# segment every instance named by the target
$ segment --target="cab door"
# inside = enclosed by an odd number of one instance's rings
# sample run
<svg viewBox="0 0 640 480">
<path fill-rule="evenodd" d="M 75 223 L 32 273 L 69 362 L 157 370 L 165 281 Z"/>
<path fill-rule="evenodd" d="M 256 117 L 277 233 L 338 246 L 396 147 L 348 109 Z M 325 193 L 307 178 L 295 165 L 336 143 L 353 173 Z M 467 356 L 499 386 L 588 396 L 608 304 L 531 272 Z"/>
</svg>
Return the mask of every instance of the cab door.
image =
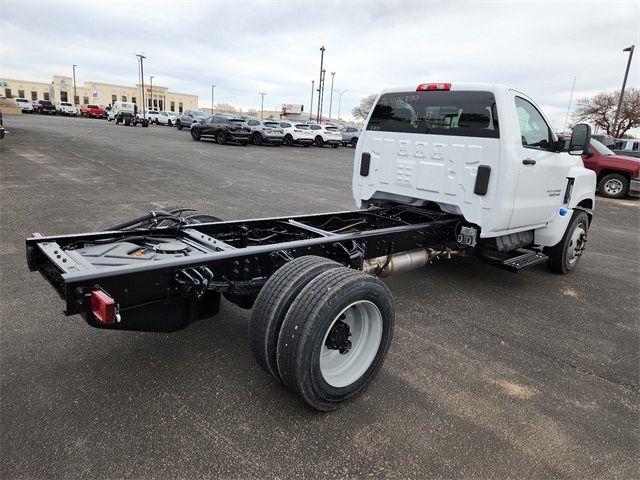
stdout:
<svg viewBox="0 0 640 480">
<path fill-rule="evenodd" d="M 509 225 L 509 229 L 514 229 L 526 227 L 539 227 L 551 221 L 557 215 L 562 204 L 565 189 L 567 185 L 567 173 L 575 161 L 568 153 L 556 152 L 554 146 L 555 139 L 549 125 L 537 107 L 530 101 L 520 96 L 515 96 L 515 103 L 520 129 L 521 142 L 517 144 L 515 149 L 519 165 L 519 172 L 513 212 Z"/>
</svg>

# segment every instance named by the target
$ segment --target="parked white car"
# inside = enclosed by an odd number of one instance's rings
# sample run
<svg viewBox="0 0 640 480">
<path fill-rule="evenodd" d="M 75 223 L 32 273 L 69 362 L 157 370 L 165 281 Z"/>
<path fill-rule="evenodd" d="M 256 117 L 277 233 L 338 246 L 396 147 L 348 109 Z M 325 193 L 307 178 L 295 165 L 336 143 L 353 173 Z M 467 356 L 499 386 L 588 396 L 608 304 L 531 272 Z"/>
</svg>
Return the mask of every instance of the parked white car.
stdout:
<svg viewBox="0 0 640 480">
<path fill-rule="evenodd" d="M 159 110 L 153 109 L 148 109 L 150 110 L 146 110 L 146 117 L 149 121 L 151 123 L 157 123 L 157 119 L 160 114 Z M 141 114 L 144 112 L 140 111 L 138 112 Z"/>
<path fill-rule="evenodd" d="M 307 124 L 301 123 L 293 123 L 289 121 L 281 121 L 280 124 L 284 134 L 284 145 L 292 146 L 295 144 L 299 144 L 305 147 L 309 147 L 313 143 L 314 135 Z"/>
<path fill-rule="evenodd" d="M 311 124 L 309 127 L 313 133 L 314 141 L 314 145 L 322 147 L 326 144 L 330 145 L 333 148 L 337 148 L 342 142 L 342 134 L 337 126 L 329 125 Z"/>
<path fill-rule="evenodd" d="M 153 123 L 155 123 L 158 125 L 171 125 L 169 122 L 169 117 L 166 111 L 160 111 L 155 114 Z"/>
<path fill-rule="evenodd" d="M 72 104 L 68 102 L 64 102 L 60 101 L 55 104 L 56 111 L 61 114 L 76 116 L 76 109 Z"/>
<path fill-rule="evenodd" d="M 33 113 L 34 110 L 32 102 L 28 100 L 25 98 L 17 97 L 19 98 L 15 98 L 14 102 L 17 107 L 21 108 L 22 112 L 27 113 Z"/>
<path fill-rule="evenodd" d="M 175 112 L 168 111 L 163 113 L 167 116 L 168 122 L 168 126 L 174 126 L 176 122 L 177 117 L 177 113 Z"/>
</svg>

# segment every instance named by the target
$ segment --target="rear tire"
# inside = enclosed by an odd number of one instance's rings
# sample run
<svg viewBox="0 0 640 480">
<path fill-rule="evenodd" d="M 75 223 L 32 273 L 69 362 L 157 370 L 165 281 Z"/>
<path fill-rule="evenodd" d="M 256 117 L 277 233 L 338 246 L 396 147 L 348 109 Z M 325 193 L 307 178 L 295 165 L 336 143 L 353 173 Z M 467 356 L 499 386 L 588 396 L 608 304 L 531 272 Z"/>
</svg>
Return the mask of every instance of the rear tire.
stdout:
<svg viewBox="0 0 640 480">
<path fill-rule="evenodd" d="M 573 213 L 572 218 L 560 242 L 556 245 L 552 247 L 548 247 L 543 250 L 548 257 L 547 264 L 548 268 L 553 272 L 561 274 L 568 274 L 575 268 L 584 250 L 589 224 L 588 215 L 583 211 L 578 210 Z"/>
<path fill-rule="evenodd" d="M 286 145 L 290 147 L 294 145 L 294 141 L 292 135 L 288 134 L 284 137 L 284 142 Z"/>
<path fill-rule="evenodd" d="M 335 410 L 364 389 L 375 376 L 381 367 L 391 342 L 395 320 L 395 313 L 392 294 L 380 279 L 343 267 L 327 271 L 314 278 L 300 293 L 289 309 L 280 331 L 277 350 L 277 366 L 283 382 L 292 391 L 298 394 L 313 408 L 323 411 Z"/>
<path fill-rule="evenodd" d="M 359 138 L 356 137 L 352 138 L 350 142 L 351 146 L 355 148 L 357 144 L 358 139 Z"/>
<path fill-rule="evenodd" d="M 300 292 L 313 278 L 330 269 L 340 267 L 339 263 L 322 257 L 312 256 L 303 256 L 290 261 L 278 269 L 265 284 L 258 295 L 248 325 L 248 334 L 251 350 L 258 364 L 277 381 L 282 382 L 277 365 L 277 342 L 282 323 L 290 307 Z"/>
<path fill-rule="evenodd" d="M 628 193 L 629 189 L 629 180 L 623 175 L 615 173 L 611 173 L 604 176 L 598 183 L 598 192 L 604 197 L 617 199 L 625 197 Z"/>
<path fill-rule="evenodd" d="M 253 134 L 251 138 L 251 142 L 255 145 L 262 145 L 262 138 L 260 134 L 256 132 L 256 133 Z"/>
</svg>

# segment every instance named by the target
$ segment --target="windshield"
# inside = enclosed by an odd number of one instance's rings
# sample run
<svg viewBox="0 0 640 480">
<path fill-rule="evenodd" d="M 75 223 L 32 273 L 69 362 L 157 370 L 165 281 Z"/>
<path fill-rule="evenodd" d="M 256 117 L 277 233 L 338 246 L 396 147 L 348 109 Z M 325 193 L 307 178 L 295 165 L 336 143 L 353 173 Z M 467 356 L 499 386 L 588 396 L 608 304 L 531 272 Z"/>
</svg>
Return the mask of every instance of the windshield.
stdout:
<svg viewBox="0 0 640 480">
<path fill-rule="evenodd" d="M 599 154 L 605 156 L 611 156 L 616 154 L 597 140 L 593 139 L 591 141 L 591 146 L 596 149 Z"/>
<path fill-rule="evenodd" d="M 415 92 L 396 92 L 383 94 L 376 105 L 366 128 L 367 130 L 376 131 L 459 136 L 491 138 L 499 138 L 498 122 L 495 97 L 491 92 L 475 91 L 419 91 Z"/>
<path fill-rule="evenodd" d="M 60 104 L 63 106 L 73 106 L 70 103 L 66 102 L 61 102 Z"/>
<path fill-rule="evenodd" d="M 16 102 L 23 103 L 28 103 L 28 100 L 24 98 L 16 98 Z"/>
<path fill-rule="evenodd" d="M 193 111 L 192 114 L 193 117 L 205 118 L 208 116 L 205 113 L 197 111 Z"/>
</svg>

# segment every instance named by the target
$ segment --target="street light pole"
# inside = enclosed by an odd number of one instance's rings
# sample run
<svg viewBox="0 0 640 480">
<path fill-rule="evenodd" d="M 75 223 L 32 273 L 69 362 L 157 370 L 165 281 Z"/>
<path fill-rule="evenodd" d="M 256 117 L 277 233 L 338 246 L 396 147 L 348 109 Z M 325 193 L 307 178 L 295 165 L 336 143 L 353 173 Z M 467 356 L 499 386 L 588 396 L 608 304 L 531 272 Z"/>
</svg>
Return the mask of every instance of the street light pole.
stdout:
<svg viewBox="0 0 640 480">
<path fill-rule="evenodd" d="M 214 90 L 216 86 L 212 84 L 211 89 L 211 115 L 214 115 Z"/>
<path fill-rule="evenodd" d="M 142 96 L 143 114 L 143 119 L 146 119 L 145 109 L 146 105 L 144 83 L 143 61 L 146 58 L 143 53 L 139 54 L 135 54 L 138 58 L 140 63 L 141 81 Z"/>
<path fill-rule="evenodd" d="M 629 71 L 635 46 L 636 45 L 631 46 L 626 48 L 622 52 L 629 52 L 629 55 L 625 73 L 621 92 L 615 117 L 613 128 L 612 135 L 617 138 L 617 131 L 619 114 L 622 104 L 625 89 Z"/>
<path fill-rule="evenodd" d="M 312 120 L 313 110 L 313 106 L 314 90 L 315 80 L 312 80 L 311 99 L 309 113 L 309 120 Z"/>
<path fill-rule="evenodd" d="M 261 119 L 265 118 L 264 117 L 263 114 L 264 110 L 263 107 L 264 101 L 264 97 L 266 94 L 267 93 L 259 92 L 259 95 L 261 95 Z"/>
<path fill-rule="evenodd" d="M 321 110 L 320 112 L 321 94 L 321 88 L 323 73 L 323 60 L 325 49 L 324 45 L 320 49 L 321 53 L 320 74 L 318 92 L 318 96 L 317 119 L 316 119 L 318 123 L 320 122 L 320 118 Z"/>
<path fill-rule="evenodd" d="M 318 122 L 319 124 L 322 120 L 323 106 L 324 97 L 325 85 L 326 69 L 323 69 L 321 73 L 322 73 L 321 80 L 321 88 L 320 109 L 320 113 Z"/>
<path fill-rule="evenodd" d="M 77 65 L 75 63 L 73 66 L 73 78 L 74 98 L 74 106 L 76 109 L 77 110 L 78 101 L 77 100 L 76 81 L 76 69 Z"/>
<path fill-rule="evenodd" d="M 336 72 L 331 72 L 332 79 L 331 82 L 330 102 L 329 116 L 329 120 L 331 120 L 332 116 L 332 103 L 333 95 L 334 87 L 333 89 L 334 81 L 334 77 Z"/>
<path fill-rule="evenodd" d="M 343 94 L 349 90 L 347 89 L 342 90 L 344 91 L 336 90 L 339 96 L 339 100 L 338 115 L 337 119 L 340 120 L 341 103 L 341 99 Z"/>
<path fill-rule="evenodd" d="M 152 74 L 150 77 L 150 87 L 151 93 L 150 91 L 151 99 L 151 109 L 152 111 L 155 107 L 153 97 L 153 80 L 154 76 Z"/>
</svg>

